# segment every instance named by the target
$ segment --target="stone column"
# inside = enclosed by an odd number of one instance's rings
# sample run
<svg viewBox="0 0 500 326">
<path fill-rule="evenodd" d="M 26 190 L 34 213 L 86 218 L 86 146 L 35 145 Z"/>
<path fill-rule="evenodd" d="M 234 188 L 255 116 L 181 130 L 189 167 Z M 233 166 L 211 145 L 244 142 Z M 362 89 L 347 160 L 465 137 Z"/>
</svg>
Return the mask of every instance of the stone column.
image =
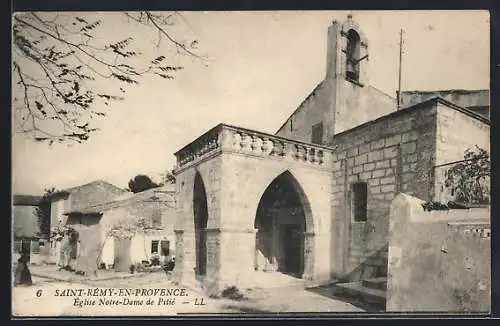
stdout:
<svg viewBox="0 0 500 326">
<path fill-rule="evenodd" d="M 330 264 L 330 250 L 328 250 L 329 246 L 331 245 L 330 240 L 331 235 L 327 233 L 322 232 L 318 233 L 315 233 L 314 236 L 309 237 L 312 248 L 314 248 L 312 255 L 313 258 L 310 264 L 312 267 L 313 280 L 325 281 L 331 279 L 330 275 L 331 271 Z"/>
<path fill-rule="evenodd" d="M 304 240 L 304 270 L 302 278 L 310 280 L 314 279 L 314 244 L 315 236 L 314 232 L 303 232 Z"/>
<path fill-rule="evenodd" d="M 204 289 L 207 294 L 216 294 L 219 290 L 219 286 L 221 263 L 221 245 L 221 236 L 220 229 L 216 228 L 206 229 L 206 271 L 206 275 L 204 281 Z"/>
<path fill-rule="evenodd" d="M 173 274 L 175 282 L 184 283 L 192 283 L 196 281 L 195 275 L 196 259 L 195 236 L 194 232 L 185 232 L 181 229 L 174 230 L 176 239 L 176 257 L 175 266 Z"/>
<path fill-rule="evenodd" d="M 271 221 L 271 228 L 270 232 L 271 240 L 271 253 L 268 265 L 266 267 L 265 271 L 277 271 L 278 269 L 278 260 L 280 259 L 279 250 L 278 227 L 278 223 L 276 213 L 273 213 Z"/>
<path fill-rule="evenodd" d="M 261 230 L 255 229 L 256 236 L 255 239 L 255 251 L 254 266 L 254 270 L 258 270 L 262 271 L 265 270 L 265 267 L 267 263 L 267 259 L 264 254 L 259 250 L 259 246 L 263 246 L 265 248 L 266 244 L 265 243 L 267 237 L 268 237 L 265 232 Z"/>
<path fill-rule="evenodd" d="M 256 229 L 230 228 L 220 229 L 220 253 L 219 288 L 222 288 L 226 286 L 235 285 L 251 280 L 254 272 L 254 261 Z"/>
</svg>

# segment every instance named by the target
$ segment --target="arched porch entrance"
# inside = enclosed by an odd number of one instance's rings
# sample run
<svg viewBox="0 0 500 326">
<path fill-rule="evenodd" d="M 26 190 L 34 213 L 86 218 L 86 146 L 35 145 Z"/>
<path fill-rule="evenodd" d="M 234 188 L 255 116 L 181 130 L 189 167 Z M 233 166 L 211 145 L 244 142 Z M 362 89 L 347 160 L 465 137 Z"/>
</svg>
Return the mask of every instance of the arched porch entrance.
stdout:
<svg viewBox="0 0 500 326">
<path fill-rule="evenodd" d="M 291 173 L 286 171 L 274 179 L 266 189 L 259 202 L 255 219 L 256 239 L 255 261 L 254 266 L 255 270 L 274 272 L 279 272 L 300 278 L 304 277 L 305 272 L 311 260 L 312 251 L 307 249 L 307 245 L 311 240 L 309 236 L 312 235 L 312 218 L 309 204 L 301 187 Z"/>
<path fill-rule="evenodd" d="M 208 219 L 207 201 L 205 187 L 201 175 L 196 172 L 194 183 L 193 203 L 194 217 L 195 245 L 195 252 L 196 258 L 195 273 L 198 278 L 201 278 L 206 275 L 207 267 L 207 235 L 206 231 Z"/>
<path fill-rule="evenodd" d="M 326 280 L 330 278 L 331 244 L 331 229 L 332 151 L 328 148 L 313 144 L 302 143 L 246 129 L 220 124 L 177 152 L 176 183 L 178 198 L 176 228 L 176 266 L 174 270 L 175 282 L 194 281 L 194 287 L 200 285 L 205 293 L 215 293 L 226 286 L 251 287 L 257 278 L 269 280 L 273 284 L 281 281 L 285 284 L 303 281 L 281 273 L 290 274 L 306 280 Z M 262 275 L 264 270 L 271 271 L 269 277 Z"/>
</svg>

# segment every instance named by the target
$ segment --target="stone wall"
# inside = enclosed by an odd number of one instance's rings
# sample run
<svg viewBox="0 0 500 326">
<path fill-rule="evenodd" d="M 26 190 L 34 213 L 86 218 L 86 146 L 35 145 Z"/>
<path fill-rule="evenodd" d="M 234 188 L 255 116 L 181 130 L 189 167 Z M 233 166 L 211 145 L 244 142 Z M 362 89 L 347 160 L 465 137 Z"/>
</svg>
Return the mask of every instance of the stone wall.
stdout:
<svg viewBox="0 0 500 326">
<path fill-rule="evenodd" d="M 440 91 L 403 91 L 401 94 L 401 101 L 403 106 L 406 107 L 414 105 L 420 102 L 425 101 L 438 96 L 459 106 L 466 108 L 470 108 L 474 109 L 480 107 L 487 108 L 486 115 L 487 117 L 490 105 L 489 96 L 490 98 L 489 90 L 442 90 Z"/>
<path fill-rule="evenodd" d="M 60 198 L 62 197 L 54 198 L 51 202 L 51 207 L 50 211 L 51 217 L 51 228 L 53 228 L 65 224 L 67 217 L 63 214 L 66 212 L 69 207 L 69 203 L 66 197 Z"/>
<path fill-rule="evenodd" d="M 334 108 L 335 112 L 334 124 L 335 123 L 334 129 L 335 135 L 358 126 L 362 124 L 378 118 L 395 111 L 396 107 L 395 99 L 388 95 L 373 87 L 368 85 L 362 87 L 339 77 L 336 81 L 337 85 L 336 96 L 337 101 Z"/>
<path fill-rule="evenodd" d="M 326 138 L 328 128 L 333 128 L 333 118 L 332 114 L 328 115 L 330 112 L 331 101 L 333 97 L 330 84 L 323 80 L 306 98 L 284 123 L 276 133 L 276 135 L 287 138 L 305 142 L 311 142 L 312 138 L 312 126 L 319 123 L 324 123 L 324 134 Z"/>
<path fill-rule="evenodd" d="M 176 221 L 176 205 L 171 192 L 167 192 L 161 188 L 155 188 L 131 196 L 130 198 L 108 204 L 113 206 L 106 209 L 103 214 L 100 223 L 103 227 L 100 241 L 103 243 L 105 238 L 104 230 L 118 221 L 127 220 L 131 222 L 138 220 L 140 218 L 145 218 L 151 225 L 161 229 L 154 231 L 154 239 L 161 239 L 170 241 L 170 255 L 175 255 L 175 242 L 174 229 Z M 133 262 L 139 262 L 147 259 L 151 255 L 145 254 L 145 250 L 150 250 L 151 236 L 147 240 L 133 241 L 133 247 L 127 250 L 132 253 Z M 114 255 L 122 255 L 119 251 L 118 245 L 118 251 L 114 250 Z M 137 257 L 142 257 L 146 259 L 136 258 Z"/>
<path fill-rule="evenodd" d="M 174 280 L 181 282 L 194 282 L 196 278 L 195 274 L 196 262 L 196 248 L 194 216 L 194 186 L 196 175 L 199 174 L 204 187 L 206 195 L 208 219 L 206 228 L 213 231 L 207 232 L 207 275 L 205 287 L 214 287 L 213 292 L 218 290 L 215 285 L 218 281 L 219 276 L 218 269 L 220 265 L 220 253 L 221 249 L 220 242 L 220 233 L 216 231 L 220 228 L 220 197 L 222 173 L 221 168 L 222 160 L 220 156 L 214 157 L 208 156 L 194 168 L 186 169 L 176 175 L 177 197 L 175 232 L 176 260 L 176 267 L 174 271 Z M 200 284 L 191 284 L 197 286 Z"/>
<path fill-rule="evenodd" d="M 130 203 L 124 203 L 117 207 L 105 211 L 103 218 L 102 223 L 112 223 L 113 220 L 117 218 L 126 218 L 133 219 L 144 218 L 151 223 L 152 226 L 161 227 L 165 236 L 173 236 L 173 231 L 175 224 L 176 217 L 175 212 L 175 202 L 158 202 L 148 199 Z"/>
<path fill-rule="evenodd" d="M 435 172 L 436 180 L 435 190 L 436 188 L 435 198 L 437 201 L 446 202 L 453 199 L 453 197 L 445 186 L 446 172 L 452 165 L 443 165 L 453 162 L 459 161 L 464 159 L 464 152 L 468 149 L 473 149 L 477 146 L 490 152 L 490 124 L 483 119 L 464 114 L 444 104 L 439 104 L 437 114 L 437 130 L 436 153 L 436 163 L 437 167 Z"/>
<path fill-rule="evenodd" d="M 437 141 L 436 164 L 438 165 L 463 159 L 463 156 L 466 149 L 474 148 L 476 145 L 485 150 L 490 151 L 490 124 L 481 119 L 470 116 L 448 106 L 440 103 L 437 112 Z"/>
<path fill-rule="evenodd" d="M 70 215 L 67 221 L 67 225 L 75 229 L 78 233 L 78 240 L 79 242 L 77 256 L 75 263 L 75 269 L 79 270 L 91 275 L 97 270 L 99 258 L 102 248 L 101 235 L 102 229 L 99 223 L 101 217 L 97 216 Z"/>
<path fill-rule="evenodd" d="M 36 210 L 37 206 L 26 206 L 15 205 L 13 208 L 13 226 L 14 237 L 32 237 L 36 235 L 40 230 L 37 216 L 36 215 Z"/>
<path fill-rule="evenodd" d="M 490 312 L 491 281 L 491 248 L 490 209 L 451 210 L 425 212 L 422 207 L 423 200 L 404 194 L 399 194 L 391 204 L 389 244 L 389 258 L 387 292 L 387 311 L 428 312 Z"/>
<path fill-rule="evenodd" d="M 312 126 L 319 123 L 323 123 L 323 144 L 328 143 L 328 139 L 333 135 L 347 130 L 369 121 L 390 113 L 396 110 L 395 99 L 371 86 L 359 86 L 340 77 L 325 80 L 316 87 L 313 91 L 287 120 L 283 126 L 277 131 L 276 135 L 292 139 L 310 143 L 312 140 Z"/>
<path fill-rule="evenodd" d="M 434 163 L 436 128 L 436 103 L 431 102 L 421 106 L 399 111 L 334 136 L 332 144 L 336 149 L 334 156 L 332 188 L 332 198 L 333 216 L 332 233 L 337 240 L 332 249 L 338 251 L 337 256 L 345 256 L 342 273 L 348 276 L 360 267 L 363 262 L 383 250 L 387 243 L 389 209 L 391 201 L 399 190 L 417 195 L 423 198 L 430 198 L 433 190 L 432 169 Z M 359 181 L 366 182 L 368 186 L 367 201 L 367 222 L 354 222 L 351 215 L 350 200 L 350 184 Z"/>
</svg>

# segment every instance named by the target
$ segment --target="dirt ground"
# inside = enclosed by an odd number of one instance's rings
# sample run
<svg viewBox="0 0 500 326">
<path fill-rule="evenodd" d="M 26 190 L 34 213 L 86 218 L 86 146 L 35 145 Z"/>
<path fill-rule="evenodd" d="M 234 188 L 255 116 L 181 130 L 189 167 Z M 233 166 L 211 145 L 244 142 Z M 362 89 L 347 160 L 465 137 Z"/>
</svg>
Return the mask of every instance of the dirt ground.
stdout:
<svg viewBox="0 0 500 326">
<path fill-rule="evenodd" d="M 173 285 L 165 273 L 150 273 L 136 277 L 117 279 L 86 281 L 85 284 L 73 281 L 69 282 L 62 282 L 33 276 L 34 286 L 19 286 L 13 288 L 12 297 L 12 315 L 16 317 L 43 316 L 173 316 L 181 314 L 193 314 L 197 315 L 216 314 L 310 312 L 362 312 L 363 310 L 353 305 L 303 289 L 291 288 L 242 290 L 244 298 L 236 300 L 227 298 L 210 298 L 200 293 L 187 288 L 183 296 L 175 297 L 175 302 L 167 302 L 170 297 L 125 295 L 122 289 L 170 289 L 183 287 Z M 93 291 L 104 291 L 107 295 L 94 297 L 88 294 L 89 289 Z M 72 294 L 71 289 L 81 292 L 74 296 L 61 296 Z M 151 304 L 146 304 L 148 297 L 152 300 Z M 99 301 L 104 298 L 104 302 Z M 142 304 L 138 303 L 143 300 Z"/>
</svg>

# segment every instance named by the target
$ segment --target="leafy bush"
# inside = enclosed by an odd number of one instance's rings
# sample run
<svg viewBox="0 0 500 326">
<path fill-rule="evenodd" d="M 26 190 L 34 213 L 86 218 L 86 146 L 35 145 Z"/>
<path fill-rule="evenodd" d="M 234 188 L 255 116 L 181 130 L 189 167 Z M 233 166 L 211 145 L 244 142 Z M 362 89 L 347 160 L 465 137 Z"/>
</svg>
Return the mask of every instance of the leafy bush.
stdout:
<svg viewBox="0 0 500 326">
<path fill-rule="evenodd" d="M 233 300 L 243 300 L 246 298 L 245 297 L 239 290 L 236 286 L 232 286 L 225 288 L 221 293 L 221 297 L 226 298 Z"/>
<path fill-rule="evenodd" d="M 135 267 L 136 272 L 144 272 L 146 269 L 146 267 L 141 263 L 137 263 Z"/>
<path fill-rule="evenodd" d="M 443 210 L 449 210 L 449 208 L 447 205 L 437 202 L 433 201 L 429 201 L 422 204 L 424 211 Z"/>
<path fill-rule="evenodd" d="M 450 188 L 457 202 L 472 204 L 490 204 L 490 191 L 489 187 L 490 177 L 490 160 L 489 153 L 485 150 L 476 146 L 476 149 L 467 149 L 464 153 L 464 160 L 451 167 L 447 172 L 447 178 L 445 182 L 446 187 Z"/>
</svg>

